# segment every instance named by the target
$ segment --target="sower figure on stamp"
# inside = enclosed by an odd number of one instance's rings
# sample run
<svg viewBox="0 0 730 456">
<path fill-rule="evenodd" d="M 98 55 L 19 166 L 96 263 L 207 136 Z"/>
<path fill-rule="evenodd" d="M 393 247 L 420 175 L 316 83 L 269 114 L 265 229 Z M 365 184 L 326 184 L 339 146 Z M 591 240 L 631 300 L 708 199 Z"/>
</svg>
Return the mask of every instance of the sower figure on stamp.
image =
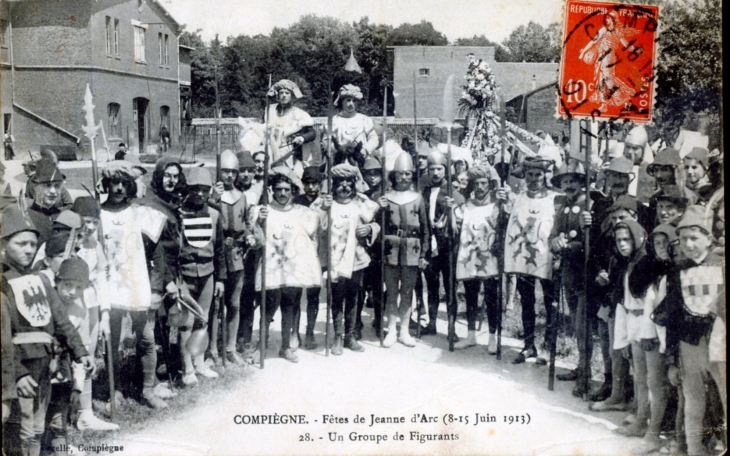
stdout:
<svg viewBox="0 0 730 456">
<path fill-rule="evenodd" d="M 392 189 L 379 199 L 379 204 L 385 212 L 385 225 L 384 229 L 385 255 L 386 310 L 388 317 L 388 333 L 383 342 L 383 347 L 390 348 L 398 341 L 408 347 L 415 347 L 416 343 L 409 333 L 413 294 L 420 271 L 426 269 L 430 243 L 428 216 L 422 195 L 412 189 L 414 168 L 411 157 L 408 153 L 402 151 L 395 161 L 394 169 L 388 174 Z M 395 325 L 400 317 L 400 331 L 398 334 Z"/>
<path fill-rule="evenodd" d="M 517 290 L 521 299 L 523 334 L 524 332 L 524 348 L 513 362 L 516 364 L 525 362 L 527 358 L 536 358 L 538 354 L 535 344 L 535 287 L 538 280 L 542 286 L 544 303 L 547 313 L 547 320 L 545 338 L 546 346 L 556 334 L 554 326 L 555 320 L 553 313 L 552 255 L 548 243 L 548 239 L 553 227 L 556 209 L 555 204 L 557 193 L 547 188 L 546 175 L 554 163 L 549 158 L 538 155 L 524 159 L 523 166 L 526 189 L 516 196 L 506 231 L 505 260 L 505 272 L 517 275 Z M 537 358 L 538 364 L 546 364 L 545 359 Z"/>
<path fill-rule="evenodd" d="M 227 270 L 224 248 L 223 227 L 220 213 L 207 204 L 212 184 L 212 179 L 208 170 L 200 167 L 195 167 L 190 170 L 187 180 L 187 195 L 180 209 L 183 239 L 181 247 L 179 264 L 185 290 L 184 294 L 190 295 L 198 304 L 207 321 L 190 313 L 180 332 L 180 348 L 182 352 L 185 371 L 182 382 L 189 387 L 197 384 L 196 374 L 212 379 L 218 378 L 219 374 L 205 364 L 205 352 L 209 342 L 208 323 L 218 315 L 214 312 L 212 303 L 215 298 L 224 295 Z"/>
<path fill-rule="evenodd" d="M 332 167 L 332 194 L 323 195 L 310 206 L 319 213 L 322 233 L 326 233 L 327 225 L 331 222 L 332 295 L 332 310 L 335 338 L 332 348 L 332 355 L 342 355 L 344 347 L 356 352 L 365 351 L 355 337 L 358 292 L 362 285 L 362 272 L 371 262 L 365 247 L 372 245 L 380 230 L 379 225 L 372 220 L 378 211 L 378 204 L 356 191 L 358 183 L 359 170 L 350 164 L 344 163 Z M 320 260 L 326 268 L 326 253 L 327 243 L 326 238 L 321 238 L 319 244 Z M 328 216 L 328 208 L 331 219 Z"/>
<path fill-rule="evenodd" d="M 262 274 L 266 274 L 266 307 L 265 324 L 269 326 L 278 308 L 281 307 L 281 332 L 282 340 L 279 356 L 291 362 L 298 363 L 298 356 L 290 347 L 293 319 L 293 314 L 300 304 L 303 288 L 319 287 L 322 279 L 321 267 L 317 252 L 317 239 L 319 228 L 318 213 L 309 208 L 293 203 L 293 197 L 301 191 L 302 185 L 294 171 L 287 167 L 282 166 L 272 169 L 269 175 L 269 185 L 273 192 L 273 199 L 268 207 L 261 207 L 253 228 L 257 247 L 262 248 L 266 242 L 266 271 L 262 271 L 261 262 L 257 265 L 256 278 L 256 291 L 261 292 Z M 266 219 L 266 238 L 264 239 L 261 225 Z M 267 330 L 267 337 L 271 333 Z"/>
<path fill-rule="evenodd" d="M 447 223 L 449 219 L 448 213 L 451 209 L 464 203 L 464 199 L 458 192 L 454 193 L 452 202 L 447 201 L 448 195 L 447 186 L 452 184 L 446 180 L 446 157 L 436 149 L 432 149 L 428 156 L 428 172 L 430 185 L 424 189 L 423 194 L 430 225 L 430 254 L 427 267 L 424 273 L 428 292 L 428 308 L 429 324 L 421 331 L 421 335 L 436 335 L 436 323 L 440 298 L 440 279 L 442 277 L 447 298 L 451 296 L 450 289 L 453 284 L 449 272 L 449 252 L 456 248 L 456 243 L 448 237 Z M 450 302 L 450 297 L 447 306 L 456 306 L 457 302 Z M 450 336 L 456 338 L 455 334 Z M 452 314 L 456 314 L 455 309 Z"/>
<path fill-rule="evenodd" d="M 243 361 L 236 351 L 236 343 L 240 318 L 240 305 L 244 279 L 244 251 L 254 243 L 253 236 L 248 227 L 247 220 L 247 213 L 248 203 L 244 193 L 235 186 L 239 173 L 239 162 L 235 154 L 231 150 L 226 150 L 221 153 L 221 182 L 216 183 L 215 191 L 216 199 L 220 199 L 219 206 L 223 230 L 225 257 L 227 269 L 227 277 L 224 284 L 226 292 L 224 302 L 227 310 L 226 319 L 222 324 L 226 324 L 225 356 L 228 361 L 235 364 L 239 364 Z M 210 351 L 216 358 L 218 353 L 217 346 L 218 334 L 217 319 L 213 318 L 211 322 L 210 343 Z"/>
<path fill-rule="evenodd" d="M 560 188 L 565 194 L 558 199 L 558 207 L 549 242 L 553 254 L 560 257 L 560 266 L 559 281 L 553 285 L 562 289 L 560 295 L 565 297 L 571 317 L 571 321 L 578 343 L 579 359 L 577 368 L 566 374 L 558 374 L 557 379 L 563 381 L 577 381 L 572 393 L 575 397 L 582 397 L 585 392 L 584 387 L 583 375 L 590 377 L 590 361 L 592 357 L 592 346 L 591 339 L 585 337 L 591 326 L 584 286 L 584 241 L 585 219 L 583 213 L 591 208 L 586 208 L 585 170 L 580 162 L 574 159 L 568 159 L 551 180 L 554 186 Z"/>
<path fill-rule="evenodd" d="M 151 208 L 138 205 L 133 201 L 136 189 L 131 163 L 123 161 L 111 161 L 102 171 L 102 186 L 110 197 L 101 205 L 101 222 L 107 245 L 109 268 L 109 298 L 111 306 L 110 319 L 116 391 L 112 399 L 119 403 L 122 398 L 123 379 L 129 384 L 129 378 L 122 378 L 121 357 L 118 347 L 121 342 L 122 319 L 128 311 L 136 337 L 137 359 L 141 366 L 143 374 L 142 400 L 154 408 L 165 408 L 167 404 L 154 395 L 157 357 L 154 338 L 157 311 L 161 304 L 164 287 L 165 257 L 162 248 L 158 243 L 166 221 L 164 214 Z"/>
<path fill-rule="evenodd" d="M 478 300 L 481 288 L 484 287 L 484 298 L 489 328 L 488 352 L 495 355 L 497 351 L 496 331 L 499 318 L 498 293 L 499 281 L 498 257 L 501 244 L 496 240 L 499 232 L 499 201 L 506 202 L 504 209 L 507 213 L 511 212 L 511 207 L 513 196 L 508 189 L 499 188 L 501 178 L 490 164 L 481 164 L 467 170 L 469 181 L 466 191 L 471 197 L 467 202 L 455 209 L 455 214 L 460 240 L 456 266 L 456 279 L 463 281 L 467 308 L 468 336 L 454 345 L 454 349 L 464 349 L 476 345 L 476 329 L 479 305 Z"/>
<path fill-rule="evenodd" d="M 2 260 L 1 304 L 3 308 L 3 330 L 8 332 L 15 354 L 10 371 L 15 373 L 14 383 L 18 399 L 11 408 L 9 421 L 20 426 L 3 426 L 4 435 L 3 442 L 9 448 L 20 448 L 22 454 L 36 456 L 40 454 L 40 439 L 45 429 L 46 413 L 49 405 L 51 388 L 50 367 L 52 347 L 56 335 L 70 349 L 75 360 L 83 365 L 86 370 L 92 370 L 93 360 L 86 350 L 78 333 L 69 320 L 66 310 L 52 286 L 44 276 L 31 273 L 30 266 L 36 252 L 39 233 L 25 212 L 16 205 L 11 205 L 2 212 L 1 246 L 4 253 Z M 3 422 L 7 413 L 4 393 L 3 400 Z M 3 363 L 3 374 L 8 366 Z"/>
<path fill-rule="evenodd" d="M 320 196 L 322 185 L 323 176 L 319 166 L 311 166 L 304 169 L 302 180 L 303 188 L 303 193 L 294 197 L 293 204 L 298 204 L 309 208 Z M 307 305 L 306 309 L 307 315 L 307 324 L 305 332 L 304 348 L 308 350 L 313 350 L 317 348 L 317 344 L 314 337 L 314 330 L 319 310 L 321 286 L 309 287 L 306 290 Z M 296 338 L 298 345 L 300 341 L 299 331 L 300 325 L 301 309 L 294 309 L 294 315 L 293 334 Z"/>
</svg>

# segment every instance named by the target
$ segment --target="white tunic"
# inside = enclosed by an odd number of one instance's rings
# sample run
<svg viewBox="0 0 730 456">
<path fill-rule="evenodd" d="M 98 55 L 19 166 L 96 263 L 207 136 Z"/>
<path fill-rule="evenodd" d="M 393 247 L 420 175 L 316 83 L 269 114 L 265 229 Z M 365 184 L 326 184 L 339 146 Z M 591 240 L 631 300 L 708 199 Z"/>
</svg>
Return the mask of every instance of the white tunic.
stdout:
<svg viewBox="0 0 730 456">
<path fill-rule="evenodd" d="M 153 242 L 157 242 L 166 220 L 165 215 L 154 209 L 134 204 L 118 212 L 109 211 L 102 208 L 101 215 L 101 221 L 106 244 L 109 264 L 109 301 L 112 308 L 130 311 L 146 311 L 151 305 L 151 288 L 142 235 L 146 234 Z"/>
<path fill-rule="evenodd" d="M 498 258 L 492 254 L 491 250 L 496 239 L 499 210 L 495 203 L 490 203 L 478 206 L 469 201 L 455 210 L 457 221 L 461 221 L 460 243 L 457 257 L 456 270 L 456 279 L 461 280 L 477 278 L 486 278 L 498 275 Z"/>
<path fill-rule="evenodd" d="M 344 117 L 337 115 L 333 117 L 333 130 L 337 141 L 341 144 L 345 144 L 349 142 L 361 142 L 363 146 L 363 151 L 367 154 L 371 154 L 378 146 L 379 141 L 376 133 L 374 129 L 374 123 L 371 118 L 357 112 L 353 117 Z"/>
<path fill-rule="evenodd" d="M 552 267 L 552 254 L 549 247 L 548 239 L 553 226 L 555 214 L 555 198 L 558 193 L 548 190 L 542 198 L 530 198 L 525 191 L 516 197 L 509 220 L 506 235 L 505 258 L 505 272 L 522 274 L 535 276 L 542 279 L 551 279 Z"/>
<path fill-rule="evenodd" d="M 284 212 L 270 205 L 266 222 L 266 290 L 286 287 L 295 287 L 299 288 L 320 286 L 322 274 L 315 241 L 319 224 L 317 212 L 300 205 L 293 205 L 292 209 Z M 256 273 L 255 284 L 257 292 L 261 290 L 261 262 L 259 262 Z"/>
</svg>

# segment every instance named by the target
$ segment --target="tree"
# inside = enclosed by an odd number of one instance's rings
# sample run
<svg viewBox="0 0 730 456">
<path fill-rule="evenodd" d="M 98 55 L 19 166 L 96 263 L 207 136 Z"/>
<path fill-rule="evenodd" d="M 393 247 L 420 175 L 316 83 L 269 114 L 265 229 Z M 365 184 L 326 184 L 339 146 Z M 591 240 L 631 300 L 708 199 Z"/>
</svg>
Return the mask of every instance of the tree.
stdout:
<svg viewBox="0 0 730 456">
<path fill-rule="evenodd" d="M 561 50 L 560 42 L 556 41 L 555 28 L 559 29 L 558 24 L 552 24 L 546 28 L 537 23 L 531 21 L 526 25 L 521 25 L 510 34 L 508 38 L 503 41 L 502 45 L 508 49 L 507 61 L 518 62 L 555 62 L 559 61 Z"/>
<path fill-rule="evenodd" d="M 681 126 L 692 129 L 697 129 L 699 117 L 704 117 L 709 125 L 707 130 L 712 148 L 722 146 L 722 5 L 720 0 L 704 0 L 697 2 L 668 2 L 660 12 L 659 52 L 656 67 L 656 99 L 654 116 L 664 138 L 672 143 Z"/>
<path fill-rule="evenodd" d="M 495 47 L 495 61 L 500 62 L 504 62 L 509 61 L 509 53 L 501 44 L 490 40 L 484 35 L 475 35 L 470 38 L 460 38 L 456 40 L 454 44 L 457 46 L 480 46 Z"/>
<path fill-rule="evenodd" d="M 389 34 L 388 43 L 391 46 L 411 46 L 415 45 L 430 46 L 443 46 L 448 44 L 448 39 L 440 32 L 436 31 L 430 22 L 424 20 L 417 24 L 413 24 L 405 23 L 396 28 Z"/>
</svg>

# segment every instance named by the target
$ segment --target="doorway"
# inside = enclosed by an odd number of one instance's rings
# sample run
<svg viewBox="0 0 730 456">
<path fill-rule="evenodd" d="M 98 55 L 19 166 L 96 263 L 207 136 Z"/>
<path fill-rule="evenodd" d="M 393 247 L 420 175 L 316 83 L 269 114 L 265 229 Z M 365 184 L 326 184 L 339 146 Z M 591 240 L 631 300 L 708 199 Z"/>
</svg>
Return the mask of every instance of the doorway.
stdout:
<svg viewBox="0 0 730 456">
<path fill-rule="evenodd" d="M 148 110 L 149 100 L 145 98 L 140 97 L 133 99 L 133 124 L 136 128 L 138 141 L 139 154 L 143 154 L 146 153 L 146 147 L 149 135 L 149 121 Z"/>
</svg>

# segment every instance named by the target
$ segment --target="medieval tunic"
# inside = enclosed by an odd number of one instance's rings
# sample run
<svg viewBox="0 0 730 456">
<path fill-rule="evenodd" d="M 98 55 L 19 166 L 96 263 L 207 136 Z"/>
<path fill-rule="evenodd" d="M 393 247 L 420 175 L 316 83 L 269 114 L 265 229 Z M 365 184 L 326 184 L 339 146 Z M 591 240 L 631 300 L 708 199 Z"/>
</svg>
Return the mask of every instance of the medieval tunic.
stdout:
<svg viewBox="0 0 730 456">
<path fill-rule="evenodd" d="M 306 112 L 299 108 L 294 106 L 290 107 L 287 111 L 282 114 L 279 113 L 278 104 L 274 104 L 269 107 L 268 119 L 271 137 L 270 145 L 271 149 L 271 164 L 275 162 L 296 149 L 291 146 L 291 142 L 298 136 L 303 136 L 306 143 L 315 140 L 316 134 L 313 129 L 314 123 L 313 119 Z M 303 169 L 299 160 L 308 158 L 300 156 L 298 159 L 290 157 L 286 161 L 287 165 L 296 171 L 297 175 L 301 177 Z M 309 131 L 305 134 L 301 131 L 304 129 Z"/>
<path fill-rule="evenodd" d="M 371 226 L 372 232 L 368 240 L 368 245 L 372 244 L 380 230 L 380 226 L 372 221 L 379 208 L 378 204 L 361 194 L 357 194 L 348 204 L 341 204 L 334 200 L 330 210 L 333 221 L 331 231 L 331 251 L 333 281 L 337 282 L 339 278 L 351 279 L 353 272 L 366 268 L 370 263 L 370 258 L 365 247 L 356 236 L 356 230 L 358 226 L 367 225 Z M 326 231 L 328 223 L 327 211 L 321 208 L 322 199 L 318 199 L 309 206 L 320 214 L 321 236 L 319 242 L 319 251 L 322 267 L 326 267 L 326 246 Z"/>
<path fill-rule="evenodd" d="M 425 259 L 429 249 L 430 242 L 428 218 L 424 201 L 419 193 L 412 191 L 397 192 L 392 190 L 384 195 L 388 201 L 388 207 L 385 213 L 385 229 L 384 233 L 386 261 L 389 266 L 407 266 L 418 267 L 420 259 Z"/>
<path fill-rule="evenodd" d="M 244 250 L 242 246 L 246 236 L 249 232 L 246 218 L 247 212 L 247 200 L 245 194 L 235 189 L 229 191 L 225 191 L 221 197 L 220 211 L 225 248 L 226 262 L 228 271 L 233 272 L 239 271 L 243 269 L 243 256 Z"/>
<path fill-rule="evenodd" d="M 150 307 L 152 288 L 161 286 L 161 284 L 151 284 L 143 238 L 145 234 L 154 244 L 158 241 L 166 221 L 165 217 L 161 212 L 148 207 L 132 204 L 120 210 L 111 211 L 102 205 L 101 222 L 105 239 L 109 264 L 109 301 L 112 308 L 129 311 L 146 311 Z"/>
<path fill-rule="evenodd" d="M 460 239 L 456 267 L 456 280 L 462 280 L 492 277 L 498 275 L 498 258 L 493 254 L 492 249 L 496 239 L 499 213 L 499 207 L 494 201 L 484 205 L 477 205 L 471 200 L 454 210 L 457 224 L 461 226 Z"/>
<path fill-rule="evenodd" d="M 364 155 L 369 155 L 377 148 L 379 141 L 376 133 L 374 129 L 374 124 L 371 118 L 357 112 L 353 117 L 345 117 L 338 115 L 333 116 L 333 129 L 336 140 L 340 144 L 346 144 L 352 142 L 358 142 L 362 143 Z"/>
<path fill-rule="evenodd" d="M 309 287 L 319 287 L 321 282 L 321 267 L 317 254 L 316 239 L 319 222 L 317 213 L 311 209 L 298 205 L 294 205 L 287 212 L 270 205 L 266 222 L 266 290 L 288 287 L 302 288 Z M 261 290 L 261 262 L 257 267 L 255 283 L 257 292 Z"/>
<path fill-rule="evenodd" d="M 517 196 L 509 220 L 506 233 L 505 260 L 505 272 L 535 276 L 541 279 L 551 279 L 552 267 L 552 254 L 549 247 L 548 241 L 553 225 L 555 214 L 555 199 L 558 194 L 548 189 L 542 197 L 530 198 L 526 191 Z"/>
</svg>

